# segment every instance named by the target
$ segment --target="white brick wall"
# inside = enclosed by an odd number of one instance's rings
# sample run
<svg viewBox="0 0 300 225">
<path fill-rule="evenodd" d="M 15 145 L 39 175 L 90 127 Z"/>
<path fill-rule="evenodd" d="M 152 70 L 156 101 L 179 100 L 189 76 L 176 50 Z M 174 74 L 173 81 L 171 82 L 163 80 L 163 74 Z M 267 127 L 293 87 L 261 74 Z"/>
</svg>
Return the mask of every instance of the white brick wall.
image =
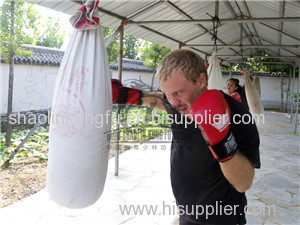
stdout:
<svg viewBox="0 0 300 225">
<path fill-rule="evenodd" d="M 57 73 L 59 68 L 57 67 L 30 65 L 20 65 L 16 64 L 15 67 L 14 90 L 13 101 L 13 112 L 46 109 L 50 108 L 52 101 L 52 97 Z M 260 77 L 262 94 L 262 101 L 265 108 L 280 108 L 280 99 L 281 95 L 280 88 L 280 77 Z M 8 64 L 1 64 L 1 75 L 0 84 L 1 88 L 0 105 L 1 109 L 0 113 L 6 113 L 7 109 L 8 76 Z M 123 79 L 125 85 L 129 85 L 130 82 L 141 79 L 145 84 L 151 85 L 152 73 L 131 71 L 123 71 L 122 81 Z M 112 78 L 118 78 L 118 71 L 112 70 Z M 225 84 L 229 76 L 223 76 L 224 90 L 225 92 Z M 287 88 L 288 78 L 284 78 L 284 88 Z M 232 76 L 241 80 L 239 82 L 244 83 L 242 76 Z M 295 80 L 295 91 L 297 90 L 298 84 L 298 79 Z M 157 90 L 158 84 L 155 79 L 154 86 Z M 284 101 L 286 98 L 286 94 L 284 94 Z"/>
</svg>

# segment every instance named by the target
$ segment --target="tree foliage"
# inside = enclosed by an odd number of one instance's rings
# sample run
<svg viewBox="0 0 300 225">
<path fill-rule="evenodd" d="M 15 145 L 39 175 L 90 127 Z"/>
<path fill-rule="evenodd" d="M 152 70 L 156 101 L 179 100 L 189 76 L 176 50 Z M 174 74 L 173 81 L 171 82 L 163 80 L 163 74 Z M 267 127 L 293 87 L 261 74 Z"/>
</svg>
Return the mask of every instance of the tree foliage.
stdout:
<svg viewBox="0 0 300 225">
<path fill-rule="evenodd" d="M 119 37 L 117 37 L 108 45 L 106 49 L 107 51 L 108 59 L 109 63 L 113 62 L 118 58 L 119 52 Z M 103 32 L 105 41 L 106 41 L 113 35 L 115 31 L 112 29 L 103 26 Z"/>
<path fill-rule="evenodd" d="M 144 65 L 149 68 L 153 70 L 153 73 L 151 83 L 151 91 L 153 91 L 154 81 L 155 75 L 155 71 L 159 63 L 161 62 L 165 55 L 171 51 L 169 48 L 158 45 L 159 44 L 150 43 L 146 41 L 145 41 L 143 45 L 143 48 L 140 49 L 141 53 L 141 58 L 144 62 Z"/>
<path fill-rule="evenodd" d="M 21 56 L 26 57 L 32 54 L 31 52 L 23 50 L 21 45 L 26 42 L 29 43 L 33 42 L 33 38 L 37 31 L 36 27 L 37 19 L 37 11 L 35 11 L 31 5 L 29 5 L 22 0 L 15 1 L 13 0 L 5 0 L 1 6 L 0 27 L 1 34 L 0 38 L 1 44 L 1 60 L 9 64 L 8 96 L 7 111 L 7 117 L 9 118 L 12 113 L 13 105 L 13 94 L 14 72 L 14 56 Z M 6 142 L 6 146 L 10 146 L 11 141 L 12 126 L 8 118 L 7 123 Z"/>
<path fill-rule="evenodd" d="M 26 44 L 34 44 L 34 39 L 38 32 L 37 25 L 39 17 L 37 12 L 31 4 L 27 4 L 22 0 L 15 1 L 11 0 L 5 0 L 1 7 L 1 34 L 0 38 L 1 42 L 1 57 L 5 62 L 9 63 L 12 59 L 12 55 L 17 56 L 23 56 L 25 57 L 31 55 L 31 53 L 27 51 L 22 50 L 21 45 L 25 43 Z"/>
<path fill-rule="evenodd" d="M 139 50 L 140 44 L 140 40 L 137 38 L 127 34 L 124 34 L 123 41 L 123 58 L 133 59 L 137 59 L 138 57 Z M 119 56 L 119 45 L 120 41 L 119 34 L 110 44 L 107 48 L 107 51 L 109 63 L 114 62 Z M 114 34 L 115 30 L 103 26 L 103 32 L 105 41 L 106 41 Z"/>
<path fill-rule="evenodd" d="M 240 71 L 244 69 L 244 68 L 249 69 L 253 71 L 260 72 L 268 72 L 270 73 L 275 72 L 280 72 L 285 74 L 289 74 L 290 72 L 291 66 L 286 64 L 281 64 L 279 62 L 281 62 L 277 59 L 273 58 L 266 58 L 267 54 L 261 54 L 261 58 L 250 58 L 244 59 L 243 63 L 239 63 L 235 65 L 233 65 L 231 69 L 234 70 Z M 265 64 L 269 62 L 277 62 L 280 64 L 278 64 Z M 229 66 L 228 69 L 230 68 Z"/>
<path fill-rule="evenodd" d="M 38 45 L 40 46 L 60 48 L 62 46 L 65 36 L 66 31 L 60 31 L 60 24 L 59 19 L 50 16 L 46 20 L 42 18 L 38 11 L 33 4 L 26 3 L 24 0 L 5 0 L 1 7 L 1 34 L 2 52 L 1 56 L 5 61 L 9 63 L 10 57 L 8 52 L 14 51 L 16 56 L 21 56 L 26 57 L 30 56 L 29 51 L 23 51 L 21 47 L 22 44 Z M 12 18 L 11 12 L 12 2 L 14 6 L 14 18 Z M 13 19 L 14 24 L 12 27 L 12 20 Z"/>
<path fill-rule="evenodd" d="M 140 43 L 139 39 L 133 36 L 125 34 L 124 37 L 124 49 L 125 49 L 123 57 L 125 58 L 132 59 L 137 59 L 138 51 L 139 48 L 141 44 Z"/>
<path fill-rule="evenodd" d="M 58 18 L 53 18 L 50 15 L 44 23 L 42 27 L 46 28 L 42 30 L 39 35 L 36 44 L 40 46 L 51 47 L 57 48 L 61 48 L 61 47 L 63 44 L 66 33 L 65 31 L 60 31 L 60 22 Z"/>
<path fill-rule="evenodd" d="M 147 67 L 153 69 L 151 70 L 155 70 L 165 55 L 171 51 L 169 48 L 158 45 L 159 44 L 150 43 L 146 41 L 145 42 L 143 46 L 140 51 L 141 53 L 141 58 L 144 62 L 144 65 Z"/>
</svg>

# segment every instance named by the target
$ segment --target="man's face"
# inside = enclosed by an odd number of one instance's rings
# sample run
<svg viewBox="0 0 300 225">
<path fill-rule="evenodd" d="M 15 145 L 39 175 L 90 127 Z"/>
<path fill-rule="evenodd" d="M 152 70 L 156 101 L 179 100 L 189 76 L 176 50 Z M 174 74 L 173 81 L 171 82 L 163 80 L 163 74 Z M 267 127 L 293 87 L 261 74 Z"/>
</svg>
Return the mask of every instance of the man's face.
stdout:
<svg viewBox="0 0 300 225">
<path fill-rule="evenodd" d="M 194 84 L 190 81 L 185 78 L 182 72 L 178 71 L 175 71 L 170 77 L 169 79 L 161 83 L 161 88 L 162 92 L 164 92 L 167 98 L 171 105 L 177 109 L 181 114 L 188 114 L 192 105 L 203 92 L 207 90 L 206 87 L 206 80 L 202 79 L 206 75 L 202 74 L 201 75 L 198 81 Z"/>
</svg>

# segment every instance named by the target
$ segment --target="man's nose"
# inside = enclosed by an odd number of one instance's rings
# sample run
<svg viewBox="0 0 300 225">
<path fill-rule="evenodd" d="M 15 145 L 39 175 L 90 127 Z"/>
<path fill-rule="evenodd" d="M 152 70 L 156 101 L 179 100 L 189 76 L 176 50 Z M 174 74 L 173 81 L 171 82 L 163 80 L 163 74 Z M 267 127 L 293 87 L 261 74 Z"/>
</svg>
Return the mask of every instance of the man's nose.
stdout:
<svg viewBox="0 0 300 225">
<path fill-rule="evenodd" d="M 180 105 L 180 100 L 178 98 L 174 97 L 169 97 L 169 99 L 168 99 L 171 105 L 176 107 Z"/>
</svg>

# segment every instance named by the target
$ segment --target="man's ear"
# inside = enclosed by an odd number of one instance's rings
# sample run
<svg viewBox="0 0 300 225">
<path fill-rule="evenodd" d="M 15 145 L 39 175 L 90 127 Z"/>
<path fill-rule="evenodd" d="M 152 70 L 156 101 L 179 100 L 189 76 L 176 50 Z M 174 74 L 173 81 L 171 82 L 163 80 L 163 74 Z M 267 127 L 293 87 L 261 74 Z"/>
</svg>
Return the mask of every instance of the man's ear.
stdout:
<svg viewBox="0 0 300 225">
<path fill-rule="evenodd" d="M 206 88 L 207 86 L 207 75 L 205 73 L 201 73 L 197 80 L 197 85 L 198 85 L 200 89 Z"/>
</svg>

